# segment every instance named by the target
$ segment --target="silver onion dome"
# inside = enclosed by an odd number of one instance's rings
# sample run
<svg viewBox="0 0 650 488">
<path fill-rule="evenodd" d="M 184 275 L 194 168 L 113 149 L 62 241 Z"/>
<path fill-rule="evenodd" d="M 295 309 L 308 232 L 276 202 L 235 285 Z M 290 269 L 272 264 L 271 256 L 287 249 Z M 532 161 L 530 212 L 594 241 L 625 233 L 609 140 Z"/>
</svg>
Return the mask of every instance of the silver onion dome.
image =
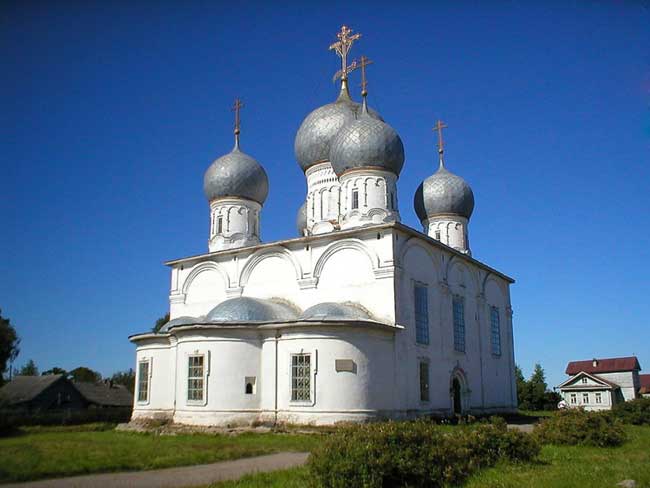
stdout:
<svg viewBox="0 0 650 488">
<path fill-rule="evenodd" d="M 299 236 L 304 236 L 307 225 L 307 215 L 306 208 L 307 202 L 304 202 L 299 209 L 297 214 L 296 223 L 297 230 Z"/>
<path fill-rule="evenodd" d="M 335 102 L 320 107 L 311 112 L 303 121 L 296 135 L 294 146 L 295 155 L 298 162 L 303 171 L 318 163 L 329 160 L 330 149 L 332 140 L 343 127 L 357 118 L 361 110 L 361 105 L 352 100 L 347 89 L 347 85 L 343 84 L 339 96 Z M 380 115 L 373 110 L 369 110 L 369 116 L 374 119 L 382 120 Z"/>
<path fill-rule="evenodd" d="M 253 158 L 240 150 L 238 140 L 231 152 L 215 160 L 207 170 L 204 176 L 204 193 L 209 201 L 223 197 L 237 197 L 252 200 L 262 205 L 267 197 L 269 187 L 267 174 L 262 166 Z"/>
<path fill-rule="evenodd" d="M 248 297 L 239 297 L 226 300 L 215 307 L 207 314 L 207 320 L 211 322 L 234 322 L 238 323 L 255 322 L 268 322 L 293 320 L 297 318 L 298 312 L 291 306 L 287 304 L 271 300 Z"/>
<path fill-rule="evenodd" d="M 313 306 L 304 311 L 300 318 L 306 320 L 319 320 L 323 321 L 328 320 L 372 320 L 368 311 L 363 307 L 356 303 L 347 303 L 325 302 Z"/>
<path fill-rule="evenodd" d="M 414 199 L 414 205 L 416 213 L 421 222 L 432 216 L 448 214 L 461 216 L 470 219 L 474 208 L 474 196 L 470 187 L 464 179 L 448 171 L 441 161 L 438 171 L 423 181 L 417 189 Z"/>
<path fill-rule="evenodd" d="M 389 171 L 399 176 L 404 163 L 404 148 L 400 137 L 392 127 L 381 120 L 371 117 L 364 108 L 358 119 L 349 123 L 342 128 L 332 141 L 329 157 L 333 170 L 339 177 L 345 172 L 351 169 L 370 167 Z"/>
</svg>

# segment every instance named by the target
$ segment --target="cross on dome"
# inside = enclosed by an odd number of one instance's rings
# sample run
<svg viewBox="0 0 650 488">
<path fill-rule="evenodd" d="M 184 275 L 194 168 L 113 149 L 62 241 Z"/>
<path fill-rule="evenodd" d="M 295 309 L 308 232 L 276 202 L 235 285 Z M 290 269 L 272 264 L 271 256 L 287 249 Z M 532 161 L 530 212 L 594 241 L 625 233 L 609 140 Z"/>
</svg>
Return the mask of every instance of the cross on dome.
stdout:
<svg viewBox="0 0 650 488">
<path fill-rule="evenodd" d="M 438 120 L 432 130 L 438 132 L 438 146 L 439 160 L 440 166 L 444 166 L 444 161 L 443 157 L 444 149 L 444 144 L 443 139 L 442 130 L 449 127 L 445 123 L 440 120 Z"/>
<path fill-rule="evenodd" d="M 340 75 L 342 83 L 346 83 L 348 73 L 347 56 L 354 42 L 360 38 L 362 34 L 358 33 L 351 35 L 352 30 L 345 25 L 343 25 L 340 32 L 337 35 L 338 41 L 329 46 L 329 50 L 335 50 L 337 54 L 341 59 L 341 66 Z"/>
<path fill-rule="evenodd" d="M 235 136 L 235 147 L 238 148 L 239 146 L 240 122 L 240 111 L 244 106 L 243 102 L 238 98 L 236 98 L 233 105 L 231 109 L 235 114 L 234 132 Z"/>
</svg>

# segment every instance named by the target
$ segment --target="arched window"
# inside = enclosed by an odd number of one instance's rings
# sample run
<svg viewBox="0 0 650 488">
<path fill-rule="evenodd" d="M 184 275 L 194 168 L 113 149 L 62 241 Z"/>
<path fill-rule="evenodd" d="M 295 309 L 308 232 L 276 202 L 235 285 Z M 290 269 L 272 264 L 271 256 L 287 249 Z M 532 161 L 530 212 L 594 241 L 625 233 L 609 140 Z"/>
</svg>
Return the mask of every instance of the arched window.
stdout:
<svg viewBox="0 0 650 488">
<path fill-rule="evenodd" d="M 245 393 L 248 394 L 253 394 L 253 387 L 252 383 L 248 382 L 250 383 L 246 383 Z"/>
</svg>

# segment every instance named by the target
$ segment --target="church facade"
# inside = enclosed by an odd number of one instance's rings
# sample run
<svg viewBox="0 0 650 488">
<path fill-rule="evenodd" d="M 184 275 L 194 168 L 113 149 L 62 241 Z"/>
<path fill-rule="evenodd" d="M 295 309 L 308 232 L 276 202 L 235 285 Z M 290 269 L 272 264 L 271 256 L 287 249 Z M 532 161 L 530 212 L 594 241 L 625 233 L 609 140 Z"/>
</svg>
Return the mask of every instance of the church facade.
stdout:
<svg viewBox="0 0 650 488">
<path fill-rule="evenodd" d="M 511 278 L 470 257 L 468 226 L 475 200 L 469 184 L 445 168 L 441 131 L 444 126 L 439 122 L 439 168 L 417 190 L 413 203 L 423 226 L 422 232 L 401 224 L 396 183 L 405 160 L 403 144 L 396 131 L 366 104 L 365 57 L 361 63 L 364 86 L 361 105 L 351 99 L 347 85 L 348 75 L 358 64 L 347 65 L 347 53 L 358 36 L 344 26 L 331 48 L 341 57 L 341 90 L 338 99 L 309 113 L 296 134 L 295 154 L 307 180 L 307 196 L 297 215 L 299 237 L 271 243 L 260 242 L 260 216 L 268 191 L 268 178 L 262 166 L 239 146 L 239 101 L 236 105 L 235 148 L 208 167 L 203 185 L 210 209 L 209 253 L 166 262 L 171 269 L 170 320 L 156 333 L 137 334 L 129 339 L 136 345 L 137 370 L 133 419 L 168 419 L 179 423 L 205 425 L 245 425 L 264 423 L 330 424 L 342 421 L 513 411 L 517 404 L 510 292 Z"/>
</svg>

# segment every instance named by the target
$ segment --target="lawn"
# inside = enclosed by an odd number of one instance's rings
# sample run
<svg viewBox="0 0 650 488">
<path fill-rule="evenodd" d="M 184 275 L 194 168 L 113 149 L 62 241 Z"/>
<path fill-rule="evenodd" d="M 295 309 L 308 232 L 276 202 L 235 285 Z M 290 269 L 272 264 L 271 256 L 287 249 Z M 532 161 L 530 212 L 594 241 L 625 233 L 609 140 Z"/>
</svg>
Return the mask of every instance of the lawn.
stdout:
<svg viewBox="0 0 650 488">
<path fill-rule="evenodd" d="M 114 431 L 111 425 L 101 424 L 92 424 L 84 426 L 64 427 L 35 427 L 25 428 L 16 436 L 0 438 L 0 482 L 22 481 L 91 473 L 152 469 L 176 466 L 208 463 L 285 451 L 310 451 L 318 441 L 319 435 L 263 433 L 248 433 L 237 435 L 182 435 L 166 436 Z"/>
<path fill-rule="evenodd" d="M 544 446 L 538 463 L 515 465 L 505 463 L 478 473 L 465 484 L 463 488 L 530 488 L 615 487 L 617 483 L 625 479 L 635 479 L 639 487 L 650 487 L 650 427 L 627 426 L 629 441 L 619 448 L 603 448 L 556 446 Z M 295 488 L 307 486 L 311 478 L 306 467 L 287 470 L 246 476 L 237 481 L 212 484 L 209 488 Z"/>
</svg>

